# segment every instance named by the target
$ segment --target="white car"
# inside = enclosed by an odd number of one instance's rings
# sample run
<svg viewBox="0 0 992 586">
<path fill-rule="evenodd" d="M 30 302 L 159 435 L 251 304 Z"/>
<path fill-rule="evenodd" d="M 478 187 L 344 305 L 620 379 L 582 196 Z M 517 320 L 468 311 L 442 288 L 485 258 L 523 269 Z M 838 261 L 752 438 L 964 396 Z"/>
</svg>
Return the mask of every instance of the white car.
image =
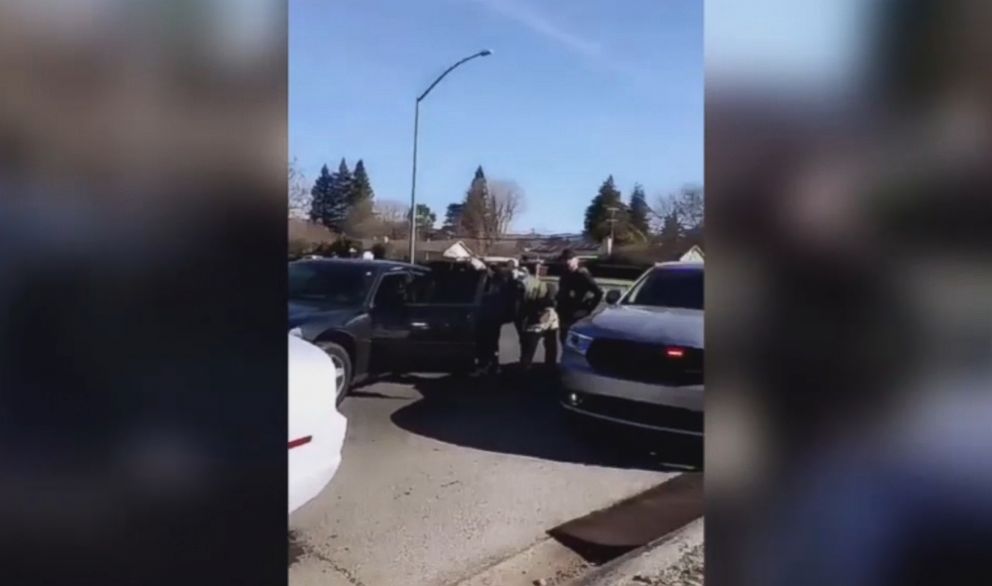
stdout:
<svg viewBox="0 0 992 586">
<path fill-rule="evenodd" d="M 340 463 L 347 423 L 346 419 L 336 408 L 336 372 L 334 363 L 328 355 L 319 348 L 295 336 L 290 335 L 288 351 L 288 416 L 289 438 L 288 477 L 289 509 L 291 513 L 318 495 L 332 479 Z"/>
</svg>

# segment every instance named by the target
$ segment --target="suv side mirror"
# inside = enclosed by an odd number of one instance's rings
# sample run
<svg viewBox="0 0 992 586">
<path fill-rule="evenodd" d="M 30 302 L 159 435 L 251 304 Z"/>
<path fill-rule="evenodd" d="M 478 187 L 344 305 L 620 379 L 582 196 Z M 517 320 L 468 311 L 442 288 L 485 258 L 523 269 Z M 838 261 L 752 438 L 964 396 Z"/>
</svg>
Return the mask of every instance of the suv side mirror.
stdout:
<svg viewBox="0 0 992 586">
<path fill-rule="evenodd" d="M 614 305 L 620 301 L 621 295 L 620 290 L 616 289 L 612 289 L 607 292 L 605 299 L 606 303 L 610 305 Z"/>
</svg>

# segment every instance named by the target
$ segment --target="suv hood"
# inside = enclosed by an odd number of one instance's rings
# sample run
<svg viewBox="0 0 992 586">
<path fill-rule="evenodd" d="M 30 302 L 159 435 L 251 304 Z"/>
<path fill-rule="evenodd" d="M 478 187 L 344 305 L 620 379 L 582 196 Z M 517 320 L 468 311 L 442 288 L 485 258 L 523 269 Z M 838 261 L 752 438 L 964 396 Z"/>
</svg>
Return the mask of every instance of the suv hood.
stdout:
<svg viewBox="0 0 992 586">
<path fill-rule="evenodd" d="M 575 332 L 595 337 L 604 337 L 649 343 L 668 344 L 697 348 L 704 348 L 704 310 L 699 310 L 630 305 L 606 306 L 601 311 L 577 323 L 573 328 Z"/>
</svg>

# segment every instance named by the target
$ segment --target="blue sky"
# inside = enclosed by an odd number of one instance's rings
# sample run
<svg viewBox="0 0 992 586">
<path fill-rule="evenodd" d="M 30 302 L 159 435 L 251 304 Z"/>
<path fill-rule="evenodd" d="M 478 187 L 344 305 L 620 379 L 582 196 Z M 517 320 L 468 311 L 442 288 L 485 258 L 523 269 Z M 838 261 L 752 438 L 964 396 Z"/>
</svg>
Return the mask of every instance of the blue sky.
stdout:
<svg viewBox="0 0 992 586">
<path fill-rule="evenodd" d="M 341 158 L 364 159 L 378 199 L 409 201 L 414 98 L 453 61 L 487 47 L 494 55 L 473 61 L 453 72 L 421 104 L 418 198 L 441 217 L 448 203 L 462 200 L 477 165 L 482 164 L 488 178 L 515 181 L 526 194 L 526 209 L 514 223 L 515 231 L 580 231 L 584 210 L 602 182 L 611 173 L 626 197 L 636 182 L 644 185 L 649 198 L 703 181 L 703 0 L 454 0 L 290 0 L 289 151 L 311 181 L 325 162 L 334 169 Z"/>
</svg>

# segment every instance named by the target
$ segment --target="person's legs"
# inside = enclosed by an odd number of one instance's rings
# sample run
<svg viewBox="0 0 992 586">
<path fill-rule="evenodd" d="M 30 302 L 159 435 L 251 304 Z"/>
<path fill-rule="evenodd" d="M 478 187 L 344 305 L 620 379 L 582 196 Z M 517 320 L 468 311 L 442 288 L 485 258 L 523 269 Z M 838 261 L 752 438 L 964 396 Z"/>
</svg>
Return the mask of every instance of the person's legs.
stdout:
<svg viewBox="0 0 992 586">
<path fill-rule="evenodd" d="M 527 333 L 524 326 L 523 320 L 519 320 L 514 322 L 514 324 L 517 334 L 519 353 L 520 351 L 520 360 L 522 363 L 524 354 L 524 350 L 526 343 Z"/>
<path fill-rule="evenodd" d="M 562 345 L 566 344 L 567 335 L 572 323 L 561 317 L 560 320 L 558 334 Z"/>
<path fill-rule="evenodd" d="M 489 320 L 485 320 L 478 323 L 476 352 L 477 360 L 477 366 L 480 373 L 485 370 L 491 368 L 494 357 L 494 349 L 492 343 L 492 336 L 493 325 Z"/>
<path fill-rule="evenodd" d="M 521 352 L 521 357 L 520 362 L 521 368 L 525 370 L 531 366 L 540 336 L 539 333 L 525 331 L 522 335 Z"/>
<path fill-rule="evenodd" d="M 558 338 L 559 332 L 554 330 L 550 330 L 544 333 L 545 364 L 549 366 L 553 366 L 557 365 L 558 357 Z"/>
<path fill-rule="evenodd" d="M 499 354 L 499 343 L 502 326 L 501 322 L 495 321 L 491 326 L 488 335 L 487 349 L 489 361 L 489 368 L 493 371 L 497 371 L 500 365 Z"/>
</svg>

